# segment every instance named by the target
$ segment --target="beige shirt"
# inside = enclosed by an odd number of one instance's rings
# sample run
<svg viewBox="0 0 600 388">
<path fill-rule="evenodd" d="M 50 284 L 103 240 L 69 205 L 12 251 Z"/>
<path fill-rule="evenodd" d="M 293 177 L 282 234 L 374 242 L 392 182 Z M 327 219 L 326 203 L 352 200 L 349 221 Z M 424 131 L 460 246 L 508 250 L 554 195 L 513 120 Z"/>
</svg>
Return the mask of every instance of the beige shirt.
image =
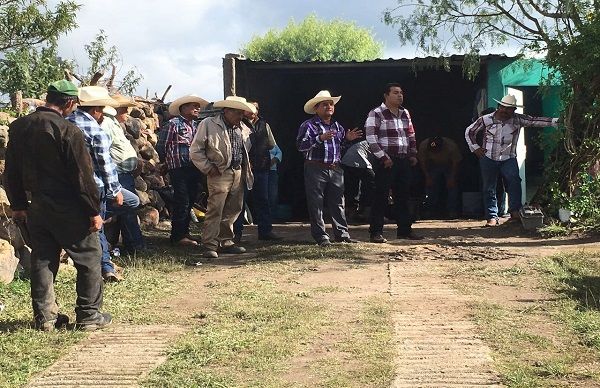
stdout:
<svg viewBox="0 0 600 388">
<path fill-rule="evenodd" d="M 111 140 L 110 153 L 111 157 L 116 165 L 118 173 L 127 173 L 133 171 L 137 165 L 137 153 L 126 136 L 123 129 L 114 117 L 105 113 L 101 128 L 107 133 Z"/>
<path fill-rule="evenodd" d="M 418 151 L 418 158 L 421 163 L 425 163 L 429 166 L 446 166 L 450 167 L 454 164 L 459 162 L 462 160 L 462 156 L 456 143 L 452 140 L 442 136 L 443 144 L 440 150 L 433 152 L 428 148 L 428 144 L 431 138 L 426 139 L 420 143 Z"/>
</svg>

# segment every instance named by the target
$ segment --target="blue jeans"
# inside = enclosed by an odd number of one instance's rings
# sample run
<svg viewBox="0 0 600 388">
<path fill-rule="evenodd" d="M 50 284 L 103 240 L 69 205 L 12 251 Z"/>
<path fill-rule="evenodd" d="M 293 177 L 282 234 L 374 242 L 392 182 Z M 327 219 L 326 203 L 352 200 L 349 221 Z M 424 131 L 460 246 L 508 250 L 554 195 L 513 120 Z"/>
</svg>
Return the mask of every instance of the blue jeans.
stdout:
<svg viewBox="0 0 600 388">
<path fill-rule="evenodd" d="M 482 176 L 483 185 L 482 190 L 486 219 L 498 218 L 498 210 L 496 192 L 496 188 L 499 174 L 503 177 L 506 185 L 505 188 L 508 195 L 509 203 L 509 212 L 515 212 L 520 210 L 522 206 L 521 199 L 522 194 L 521 181 L 517 160 L 514 157 L 504 161 L 494 161 L 485 156 L 480 159 L 480 168 Z"/>
<path fill-rule="evenodd" d="M 123 205 L 118 207 L 113 205 L 112 199 L 108 200 L 104 191 L 101 196 L 100 207 L 101 212 L 100 214 L 103 220 L 105 220 L 110 217 L 115 217 L 137 208 L 139 205 L 139 197 L 132 192 L 122 187 L 121 192 L 123 195 Z M 101 262 L 102 272 L 114 272 L 114 267 L 110 260 L 109 244 L 104 233 L 104 228 L 102 228 L 99 233 L 100 244 L 102 249 L 102 258 Z"/>
<path fill-rule="evenodd" d="M 433 186 L 425 188 L 426 198 L 425 202 L 428 210 L 438 212 L 442 210 L 440 206 L 440 195 L 445 187 L 447 192 L 446 209 L 449 214 L 457 214 L 459 209 L 459 190 L 457 186 L 453 187 L 454 188 L 447 187 L 447 181 L 451 173 L 450 167 L 431 167 L 428 172 L 433 181 Z"/>
<path fill-rule="evenodd" d="M 172 225 L 170 240 L 173 244 L 189 235 L 189 226 L 191 219 L 190 212 L 199 192 L 199 186 L 201 179 L 201 172 L 194 166 L 187 166 L 169 170 L 170 181 L 174 191 L 171 219 Z"/>
<path fill-rule="evenodd" d="M 133 253 L 137 250 L 145 248 L 145 243 L 138 220 L 137 215 L 135 211 L 137 207 L 129 209 L 119 216 L 118 215 L 119 230 L 121 234 L 124 248 L 129 253 Z M 132 193 L 136 193 L 134 177 L 131 173 L 121 173 L 117 176 L 123 188 L 124 188 Z M 108 213 L 115 211 L 113 205 L 108 205 Z"/>
<path fill-rule="evenodd" d="M 253 208 L 252 211 L 253 221 L 258 225 L 258 237 L 265 236 L 272 232 L 272 222 L 269 193 L 270 191 L 270 175 L 268 170 L 266 171 L 253 171 L 254 181 L 251 195 Z M 234 223 L 234 236 L 241 236 L 243 229 L 243 211 Z M 244 200 L 244 208 L 245 206 L 248 192 L 245 189 Z"/>
<path fill-rule="evenodd" d="M 268 193 L 269 191 L 269 206 L 271 214 L 272 219 L 278 218 L 277 208 L 278 204 L 278 170 L 269 170 Z"/>
</svg>

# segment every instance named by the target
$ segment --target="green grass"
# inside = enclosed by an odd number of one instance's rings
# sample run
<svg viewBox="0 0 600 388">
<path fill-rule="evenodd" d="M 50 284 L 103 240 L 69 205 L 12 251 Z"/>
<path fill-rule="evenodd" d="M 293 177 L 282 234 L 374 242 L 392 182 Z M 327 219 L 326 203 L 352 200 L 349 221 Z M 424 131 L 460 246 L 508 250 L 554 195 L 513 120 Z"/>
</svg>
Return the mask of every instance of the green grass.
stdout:
<svg viewBox="0 0 600 388">
<path fill-rule="evenodd" d="M 70 346 L 85 338 L 86 334 L 78 331 L 61 330 L 57 332 L 43 333 L 31 328 L 32 315 L 30 293 L 30 284 L 28 280 L 16 280 L 7 285 L 0 285 L 0 298 L 7 307 L 0 315 L 0 387 L 21 387 L 36 373 L 40 372 L 69 350 Z M 169 312 L 155 309 L 160 301 L 178 291 L 183 285 L 183 281 L 186 277 L 180 271 L 182 267 L 172 256 L 151 255 L 127 261 L 128 266 L 125 273 L 126 281 L 116 284 L 110 284 L 105 286 L 103 311 L 112 312 L 115 322 L 139 324 L 169 322 Z M 68 314 L 74 322 L 75 286 L 75 268 L 62 264 L 54 286 L 62 313 Z"/>
<path fill-rule="evenodd" d="M 273 283 L 266 279 L 244 280 L 210 287 L 208 291 L 214 301 L 210 310 L 192 332 L 184 336 L 170 352 L 168 361 L 151 374 L 145 385 L 153 387 L 183 387 L 196 386 L 207 387 L 252 386 L 279 387 L 285 383 L 276 376 L 286 369 L 286 361 L 291 357 L 309 340 L 311 335 L 323 321 L 322 308 L 309 298 L 298 296 L 280 289 Z"/>
<path fill-rule="evenodd" d="M 583 344 L 600 352 L 600 257 L 596 254 L 577 253 L 553 256 L 541 262 L 538 267 L 545 279 L 546 288 L 556 293 L 562 298 L 558 301 L 554 315 L 571 328 L 579 337 Z"/>
<path fill-rule="evenodd" d="M 487 342 L 494 352 L 494 358 L 505 385 L 512 387 L 568 386 L 570 381 L 577 381 L 579 385 L 589 383 L 595 385 L 600 381 L 600 370 L 596 361 L 600 355 L 600 302 L 597 297 L 600 293 L 600 268 L 598 255 L 577 253 L 558 255 L 535 262 L 522 263 L 524 268 L 495 271 L 484 271 L 479 268 L 472 272 L 467 271 L 465 276 L 479 282 L 480 286 L 496 284 L 511 285 L 504 282 L 503 277 L 515 278 L 512 286 L 517 287 L 524 283 L 525 278 L 535 282 L 550 295 L 524 308 L 517 305 L 482 302 L 474 304 L 475 318 Z"/>
</svg>

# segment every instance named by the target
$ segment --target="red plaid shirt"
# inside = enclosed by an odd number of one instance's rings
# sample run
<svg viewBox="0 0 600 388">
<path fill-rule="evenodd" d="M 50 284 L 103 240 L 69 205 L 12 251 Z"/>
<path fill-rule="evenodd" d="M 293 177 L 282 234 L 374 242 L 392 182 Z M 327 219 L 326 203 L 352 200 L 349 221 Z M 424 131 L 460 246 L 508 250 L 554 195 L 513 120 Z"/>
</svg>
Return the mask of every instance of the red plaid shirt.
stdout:
<svg viewBox="0 0 600 388">
<path fill-rule="evenodd" d="M 414 128 L 408 110 L 401 107 L 399 113 L 399 117 L 393 114 L 383 102 L 380 106 L 370 111 L 365 123 L 366 139 L 372 152 L 378 159 L 398 157 L 417 156 L 417 148 Z"/>
</svg>

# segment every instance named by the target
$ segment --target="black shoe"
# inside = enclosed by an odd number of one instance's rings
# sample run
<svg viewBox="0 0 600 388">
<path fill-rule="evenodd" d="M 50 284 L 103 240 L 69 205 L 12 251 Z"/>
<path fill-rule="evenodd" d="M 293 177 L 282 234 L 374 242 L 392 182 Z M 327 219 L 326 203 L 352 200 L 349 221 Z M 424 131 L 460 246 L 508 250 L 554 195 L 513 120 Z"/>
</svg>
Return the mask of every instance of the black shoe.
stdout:
<svg viewBox="0 0 600 388">
<path fill-rule="evenodd" d="M 399 239 L 404 239 L 411 240 L 415 241 L 424 239 L 424 237 L 422 236 L 417 235 L 412 232 L 408 233 L 410 234 L 398 234 L 397 237 Z"/>
<path fill-rule="evenodd" d="M 349 237 L 343 237 L 338 239 L 337 239 L 334 241 L 341 243 L 359 243 L 359 241 L 355 239 L 353 239 Z"/>
<path fill-rule="evenodd" d="M 67 326 L 69 322 L 69 317 L 66 315 L 58 313 L 56 319 L 51 320 L 43 322 L 35 321 L 34 324 L 35 329 L 46 332 L 54 331 L 55 329 L 59 329 Z"/>
<path fill-rule="evenodd" d="M 379 235 L 375 235 L 370 237 L 370 242 L 375 243 L 386 243 L 387 241 L 380 233 Z"/>
<path fill-rule="evenodd" d="M 326 247 L 331 246 L 331 243 L 329 239 L 325 239 L 318 242 L 318 245 L 321 247 Z"/>
<path fill-rule="evenodd" d="M 93 331 L 104 328 L 112 323 L 112 318 L 111 314 L 107 313 L 100 313 L 98 312 L 92 316 L 82 320 L 78 320 L 75 326 L 77 329 L 85 331 Z"/>
<path fill-rule="evenodd" d="M 258 240 L 269 241 L 279 241 L 283 239 L 283 237 L 275 235 L 274 233 L 270 232 L 270 233 L 263 235 L 259 235 Z"/>
<path fill-rule="evenodd" d="M 222 253 L 229 254 L 242 254 L 246 252 L 246 249 L 243 247 L 235 245 L 231 245 L 229 246 L 228 246 L 221 248 L 220 252 Z"/>
</svg>

